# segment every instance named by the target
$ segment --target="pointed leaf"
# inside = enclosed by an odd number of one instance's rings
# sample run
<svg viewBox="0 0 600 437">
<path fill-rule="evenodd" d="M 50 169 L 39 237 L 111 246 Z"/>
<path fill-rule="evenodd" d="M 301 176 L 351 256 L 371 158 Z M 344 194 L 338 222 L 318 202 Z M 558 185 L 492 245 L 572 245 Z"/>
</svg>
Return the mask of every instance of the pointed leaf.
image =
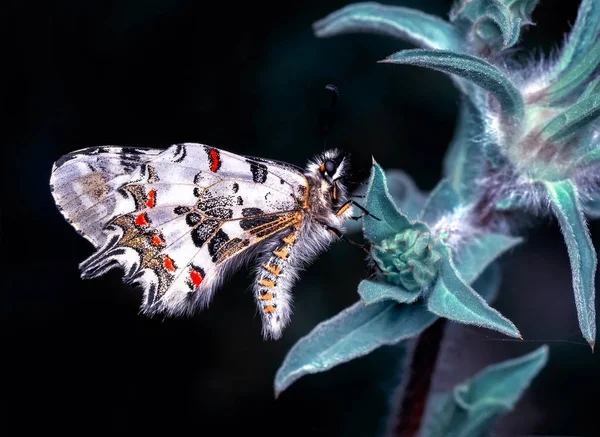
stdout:
<svg viewBox="0 0 600 437">
<path fill-rule="evenodd" d="M 600 31 L 600 3 L 596 0 L 581 0 L 576 21 L 572 29 L 567 43 L 563 50 L 558 66 L 556 74 L 559 74 L 572 65 L 576 65 L 595 42 Z"/>
<path fill-rule="evenodd" d="M 457 194 L 447 179 L 442 179 L 433 190 L 430 194 L 426 203 L 420 216 L 420 220 L 430 225 L 433 225 L 445 215 L 453 212 L 460 204 L 460 200 Z"/>
<path fill-rule="evenodd" d="M 376 243 L 411 226 L 409 219 L 401 212 L 396 207 L 389 193 L 386 182 L 386 178 L 383 169 L 374 161 L 367 193 L 365 207 L 375 218 L 369 215 L 363 218 L 363 231 L 366 238 L 370 241 Z"/>
<path fill-rule="evenodd" d="M 386 183 L 388 189 L 396 208 L 403 212 L 409 219 L 416 219 L 421 211 L 426 200 L 426 196 L 420 191 L 413 180 L 407 173 L 400 169 L 389 169 L 385 171 Z M 362 220 L 349 220 L 345 226 L 345 233 L 362 232 Z M 366 196 L 366 185 L 362 185 L 352 193 L 357 196 Z"/>
<path fill-rule="evenodd" d="M 558 182 L 544 182 L 547 191 L 552 209 L 559 222 L 567 247 L 571 265 L 573 285 L 580 328 L 584 337 L 593 348 L 596 334 L 595 293 L 595 274 L 597 263 L 596 253 L 591 240 L 576 189 L 572 182 L 567 180 Z"/>
<path fill-rule="evenodd" d="M 581 131 L 583 127 L 589 124 L 595 120 L 600 116 L 600 93 L 596 93 L 589 97 L 578 102 L 567 110 L 547 123 L 541 131 L 541 135 L 549 142 L 557 142 L 567 139 Z"/>
<path fill-rule="evenodd" d="M 581 95 L 578 100 L 582 100 L 594 94 L 599 90 L 600 80 L 600 76 L 598 76 L 588 84 L 585 90 Z"/>
<path fill-rule="evenodd" d="M 415 304 L 403 305 L 387 301 L 367 305 L 363 301 L 359 301 L 332 318 L 317 325 L 309 334 L 298 341 L 288 353 L 275 378 L 275 392 L 277 396 L 299 378 L 307 374 L 322 372 L 340 364 L 363 356 L 384 345 L 394 344 L 419 334 L 436 320 L 436 316 L 428 311 L 424 305 Z"/>
<path fill-rule="evenodd" d="M 484 233 L 473 238 L 461 244 L 453 259 L 454 264 L 460 275 L 466 283 L 472 283 L 487 267 L 487 266 L 497 259 L 504 253 L 522 242 L 522 238 L 496 233 Z"/>
<path fill-rule="evenodd" d="M 395 344 L 418 335 L 437 319 L 420 301 L 410 304 L 398 304 L 388 301 L 366 305 L 363 301 L 359 301 L 332 318 L 319 324 L 309 333 L 298 341 L 290 350 L 276 374 L 274 385 L 276 396 L 304 375 L 323 372 L 341 364 L 366 355 L 381 346 Z M 486 270 L 473 285 L 485 300 L 492 301 L 496 297 L 501 279 L 499 266 L 495 263 Z"/>
<path fill-rule="evenodd" d="M 428 403 L 419 437 L 465 437 L 486 435 L 491 429 L 495 420 L 500 416 L 512 410 L 522 395 L 546 364 L 548 360 L 548 346 L 544 345 L 532 352 L 520 357 L 489 366 L 470 379 L 455 387 L 452 393 L 443 393 L 434 395 Z"/>
<path fill-rule="evenodd" d="M 548 92 L 550 101 L 557 101 L 567 96 L 581 85 L 587 81 L 594 72 L 600 62 L 600 41 L 597 41 L 585 55 L 581 57 L 581 60 L 575 63 L 567 70 L 562 73 L 552 85 L 548 87 Z"/>
<path fill-rule="evenodd" d="M 512 322 L 503 316 L 496 310 L 492 308 L 461 278 L 447 253 L 441 265 L 440 275 L 431 293 L 427 298 L 428 309 L 437 315 L 458 322 L 493 329 L 513 337 L 520 338 L 519 331 Z"/>
<path fill-rule="evenodd" d="M 382 282 L 378 282 L 369 280 L 364 280 L 359 283 L 358 292 L 362 299 L 367 304 L 371 304 L 383 301 L 394 301 L 398 303 L 411 303 L 415 301 L 419 298 L 420 294 L 419 292 L 411 292 L 400 286 L 393 285 Z"/>
<path fill-rule="evenodd" d="M 422 66 L 450 74 L 454 74 L 468 80 L 489 92 L 498 100 L 505 115 L 519 121 L 523 118 L 524 110 L 523 100 L 519 91 L 506 75 L 495 66 L 478 57 L 444 50 L 431 50 L 415 49 L 398 52 L 380 62 Z"/>
<path fill-rule="evenodd" d="M 470 100 L 464 99 L 461 105 L 458 121 L 454 135 L 443 163 L 444 174 L 464 204 L 472 203 L 479 190 L 478 181 L 480 181 L 486 168 L 486 163 L 483 155 L 482 144 L 478 141 L 482 136 L 484 123 L 479 111 Z"/>
<path fill-rule="evenodd" d="M 420 47 L 428 48 L 461 50 L 461 36 L 451 24 L 441 18 L 426 14 L 420 11 L 398 6 L 387 6 L 372 2 L 365 2 L 352 4 L 332 13 L 313 24 L 313 30 L 318 37 L 328 37 L 346 33 L 365 32 L 383 34 L 410 41 Z"/>
</svg>

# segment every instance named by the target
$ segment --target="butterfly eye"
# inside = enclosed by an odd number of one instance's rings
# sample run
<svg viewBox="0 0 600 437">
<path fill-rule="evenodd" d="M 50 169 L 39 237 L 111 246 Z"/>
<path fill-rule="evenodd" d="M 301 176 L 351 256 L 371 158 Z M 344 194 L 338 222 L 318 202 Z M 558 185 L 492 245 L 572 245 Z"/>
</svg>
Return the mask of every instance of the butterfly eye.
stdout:
<svg viewBox="0 0 600 437">
<path fill-rule="evenodd" d="M 325 161 L 324 166 L 325 170 L 329 176 L 333 175 L 336 169 L 336 166 L 334 162 L 330 160 L 326 160 L 328 161 Z"/>
</svg>

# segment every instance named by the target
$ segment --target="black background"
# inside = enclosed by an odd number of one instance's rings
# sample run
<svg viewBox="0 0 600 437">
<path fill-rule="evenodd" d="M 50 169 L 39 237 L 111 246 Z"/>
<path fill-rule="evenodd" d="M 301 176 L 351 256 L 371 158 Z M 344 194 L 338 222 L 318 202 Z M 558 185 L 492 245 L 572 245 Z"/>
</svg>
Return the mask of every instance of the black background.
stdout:
<svg viewBox="0 0 600 437">
<path fill-rule="evenodd" d="M 453 130 L 460 96 L 445 75 L 413 67 L 376 64 L 381 58 L 411 45 L 379 35 L 347 35 L 321 40 L 313 36 L 310 23 L 347 4 L 342 1 L 265 2 L 121 1 L 64 1 L 34 2 L 13 0 L 2 7 L 4 94 L 1 224 L 2 266 L 2 396 L 4 400 L 2 427 L 12 435 L 32 431 L 122 432 L 135 431 L 204 435 L 229 434 L 239 430 L 270 435 L 372 436 L 385 416 L 389 379 L 394 375 L 394 348 L 383 348 L 370 356 L 318 375 L 303 378 L 274 401 L 272 387 L 274 374 L 289 348 L 318 323 L 356 301 L 356 286 L 365 273 L 362 252 L 342 243 L 337 243 L 305 272 L 295 288 L 295 313 L 282 341 L 263 341 L 249 288 L 253 277 L 248 269 L 235 274 L 216 295 L 210 309 L 191 319 L 149 319 L 138 314 L 139 292 L 121 284 L 117 271 L 91 281 L 79 280 L 77 264 L 92 253 L 92 247 L 66 223 L 53 204 L 48 185 L 52 163 L 65 153 L 88 146 L 109 144 L 163 147 L 182 141 L 201 142 L 234 152 L 287 161 L 301 166 L 324 146 L 319 122 L 330 99 L 323 87 L 331 82 L 340 89 L 337 121 L 328 143 L 346 149 L 368 164 L 372 154 L 385 168 L 402 168 L 426 191 L 439 180 L 442 159 Z M 592 355 L 578 330 L 566 249 L 555 222 L 544 222 L 529 235 L 528 243 L 506 257 L 504 281 L 496 307 L 519 327 L 526 341 L 514 342 L 477 327 L 454 327 L 470 337 L 444 365 L 450 376 L 440 384 L 449 386 L 490 363 L 519 355 L 548 342 L 552 359 L 514 412 L 502 419 L 498 428 L 507 434 L 593 435 L 598 423 L 594 399 L 600 387 L 598 355 Z M 555 50 L 575 19 L 578 1 L 543 0 L 532 17 L 538 24 L 525 32 L 521 60 L 548 54 Z M 450 1 L 406 1 L 396 3 L 446 17 Z M 590 224 L 596 245 L 600 244 L 600 225 Z"/>
</svg>

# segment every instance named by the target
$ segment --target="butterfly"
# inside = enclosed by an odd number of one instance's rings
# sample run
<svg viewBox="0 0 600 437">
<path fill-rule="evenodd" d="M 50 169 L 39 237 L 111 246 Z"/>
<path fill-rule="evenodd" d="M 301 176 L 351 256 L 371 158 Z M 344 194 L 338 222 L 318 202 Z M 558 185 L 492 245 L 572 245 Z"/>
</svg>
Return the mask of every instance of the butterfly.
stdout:
<svg viewBox="0 0 600 437">
<path fill-rule="evenodd" d="M 349 155 L 338 149 L 326 150 L 309 161 L 305 169 L 282 162 L 235 154 L 199 143 L 181 143 L 163 149 L 108 146 L 82 149 L 63 156 L 53 164 L 50 184 L 55 203 L 68 222 L 95 247 L 96 251 L 79 265 L 82 279 L 95 278 L 114 268 L 122 269 L 124 282 L 144 289 L 140 311 L 147 315 L 162 314 L 170 316 L 190 315 L 208 305 L 214 292 L 228 275 L 251 260 L 255 261 L 254 299 L 262 318 L 262 333 L 265 338 L 279 339 L 290 319 L 292 299 L 291 289 L 298 277 L 298 273 L 328 247 L 336 237 L 341 237 L 345 220 L 351 217 L 354 203 L 350 196 L 349 182 L 350 166 Z"/>
</svg>

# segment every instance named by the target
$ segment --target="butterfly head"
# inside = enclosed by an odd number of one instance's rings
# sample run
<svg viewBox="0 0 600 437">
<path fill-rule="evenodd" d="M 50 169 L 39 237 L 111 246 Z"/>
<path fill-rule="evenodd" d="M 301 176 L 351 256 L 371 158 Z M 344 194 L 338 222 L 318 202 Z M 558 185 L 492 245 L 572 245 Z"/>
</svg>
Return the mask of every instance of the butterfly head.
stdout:
<svg viewBox="0 0 600 437">
<path fill-rule="evenodd" d="M 307 170 L 307 174 L 312 184 L 320 194 L 322 199 L 332 208 L 338 207 L 348 200 L 350 180 L 350 154 L 337 149 L 330 149 L 323 152 L 316 156 L 314 160 L 310 162 Z"/>
</svg>

